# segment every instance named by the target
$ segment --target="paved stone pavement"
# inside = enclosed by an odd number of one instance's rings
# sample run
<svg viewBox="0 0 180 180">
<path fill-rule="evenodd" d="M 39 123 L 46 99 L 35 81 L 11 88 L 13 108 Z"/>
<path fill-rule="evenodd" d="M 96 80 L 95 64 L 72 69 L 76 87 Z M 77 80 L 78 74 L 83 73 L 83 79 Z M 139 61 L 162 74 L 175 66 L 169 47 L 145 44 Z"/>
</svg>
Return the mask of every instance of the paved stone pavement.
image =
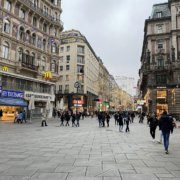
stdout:
<svg viewBox="0 0 180 180">
<path fill-rule="evenodd" d="M 111 118 L 110 128 L 98 128 L 97 119 L 89 119 L 81 120 L 81 124 L 80 128 L 64 127 L 59 127 L 59 123 L 57 120 L 49 121 L 47 127 L 40 127 L 40 122 L 34 122 L 31 124 L 24 124 L 0 123 L 0 180 L 79 180 L 180 180 L 180 129 L 176 129 L 174 133 L 171 137 L 170 154 L 166 155 L 161 144 L 153 143 L 149 134 L 149 129 L 146 124 L 138 124 L 137 121 L 133 124 L 130 125 L 130 133 L 122 133 L 118 132 L 118 128 L 114 124 L 114 120 Z M 159 132 L 157 129 L 157 139 L 159 139 Z"/>
</svg>

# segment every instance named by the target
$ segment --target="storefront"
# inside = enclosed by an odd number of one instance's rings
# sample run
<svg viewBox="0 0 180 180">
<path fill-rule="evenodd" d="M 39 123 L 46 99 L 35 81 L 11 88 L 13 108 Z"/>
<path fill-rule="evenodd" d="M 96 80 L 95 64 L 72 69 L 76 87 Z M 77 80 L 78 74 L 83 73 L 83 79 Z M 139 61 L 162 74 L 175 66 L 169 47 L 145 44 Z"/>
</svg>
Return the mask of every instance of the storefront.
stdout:
<svg viewBox="0 0 180 180">
<path fill-rule="evenodd" d="M 16 112 L 19 112 L 27 109 L 28 104 L 24 99 L 24 94 L 23 92 L 15 91 L 5 90 L 1 90 L 0 105 L 0 110 L 2 110 L 3 114 L 2 118 L 0 119 L 3 121 L 13 122 L 15 118 Z"/>
<path fill-rule="evenodd" d="M 158 89 L 157 92 L 157 100 L 156 98 L 157 103 L 156 110 L 157 110 L 157 114 L 158 116 L 162 114 L 164 112 L 162 111 L 167 111 L 168 113 L 168 109 L 167 96 L 167 90 L 165 89 Z"/>
<path fill-rule="evenodd" d="M 46 110 L 46 105 L 48 101 L 48 99 L 51 103 L 50 104 L 50 108 L 48 116 L 50 118 L 52 117 L 53 105 L 53 104 L 55 100 L 55 95 L 48 94 L 44 93 L 39 93 L 27 91 L 26 92 L 25 90 L 24 95 L 25 100 L 30 101 L 31 96 L 34 96 L 35 103 L 34 101 L 35 109 L 33 111 L 33 118 L 37 118 L 41 116 L 42 116 L 42 115 Z"/>
</svg>

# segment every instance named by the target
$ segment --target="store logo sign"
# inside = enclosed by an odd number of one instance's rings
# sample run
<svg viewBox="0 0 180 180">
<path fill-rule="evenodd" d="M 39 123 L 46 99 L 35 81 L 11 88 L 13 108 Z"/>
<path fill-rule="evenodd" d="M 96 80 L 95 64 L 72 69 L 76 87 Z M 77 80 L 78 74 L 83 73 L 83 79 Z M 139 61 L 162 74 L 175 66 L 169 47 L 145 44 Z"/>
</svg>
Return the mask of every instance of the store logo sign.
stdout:
<svg viewBox="0 0 180 180">
<path fill-rule="evenodd" d="M 6 90 L 2 90 L 2 97 L 6 97 L 19 98 L 23 98 L 24 97 L 24 93 L 19 91 L 12 91 Z"/>
</svg>

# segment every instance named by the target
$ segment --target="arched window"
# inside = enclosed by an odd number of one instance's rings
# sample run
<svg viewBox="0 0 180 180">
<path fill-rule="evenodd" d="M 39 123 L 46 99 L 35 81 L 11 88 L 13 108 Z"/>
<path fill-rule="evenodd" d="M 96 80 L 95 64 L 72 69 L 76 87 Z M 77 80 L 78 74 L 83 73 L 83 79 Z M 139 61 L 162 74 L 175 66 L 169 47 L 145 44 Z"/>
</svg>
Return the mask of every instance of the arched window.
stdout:
<svg viewBox="0 0 180 180">
<path fill-rule="evenodd" d="M 33 26 L 36 27 L 37 27 L 37 18 L 35 17 L 33 17 Z"/>
<path fill-rule="evenodd" d="M 36 34 L 34 32 L 32 35 L 32 44 L 35 45 L 36 45 Z"/>
<path fill-rule="evenodd" d="M 44 71 L 45 71 L 46 64 L 46 60 L 44 56 L 42 59 L 41 66 L 41 70 Z"/>
<path fill-rule="evenodd" d="M 45 52 L 46 48 L 46 40 L 44 38 L 43 43 L 43 49 Z"/>
<path fill-rule="evenodd" d="M 22 63 L 23 57 L 23 50 L 24 49 L 20 48 L 18 50 L 18 61 L 21 61 Z"/>
<path fill-rule="evenodd" d="M 20 9 L 19 13 L 19 17 L 24 20 L 25 20 L 25 10 L 24 9 Z"/>
<path fill-rule="evenodd" d="M 32 65 L 34 65 L 35 61 L 35 53 L 32 53 L 31 59 L 29 63 Z"/>
<path fill-rule="evenodd" d="M 2 48 L 2 57 L 6 59 L 10 58 L 9 57 L 9 52 L 10 50 L 8 42 L 4 42 Z"/>
<path fill-rule="evenodd" d="M 47 32 L 47 24 L 44 24 L 43 27 L 43 31 L 46 32 Z"/>
<path fill-rule="evenodd" d="M 24 36 L 25 32 L 24 34 L 24 28 L 22 27 L 20 27 L 19 32 L 19 36 L 20 40 L 23 40 L 24 42 Z"/>
<path fill-rule="evenodd" d="M 31 34 L 29 30 L 27 30 L 26 33 L 26 42 L 30 43 L 31 41 L 31 35 L 29 34 Z"/>
<path fill-rule="evenodd" d="M 4 4 L 4 8 L 8 11 L 11 11 L 11 1 L 9 0 L 5 0 Z"/>
<path fill-rule="evenodd" d="M 4 32 L 9 33 L 10 33 L 10 21 L 6 19 L 4 21 Z"/>
<path fill-rule="evenodd" d="M 51 71 L 54 73 L 56 73 L 56 61 L 54 59 L 51 64 Z"/>
<path fill-rule="evenodd" d="M 38 7 L 38 0 L 33 0 L 34 7 Z"/>
<path fill-rule="evenodd" d="M 56 53 L 56 47 L 57 49 L 56 44 L 57 43 L 53 43 L 52 46 L 52 53 Z"/>
</svg>

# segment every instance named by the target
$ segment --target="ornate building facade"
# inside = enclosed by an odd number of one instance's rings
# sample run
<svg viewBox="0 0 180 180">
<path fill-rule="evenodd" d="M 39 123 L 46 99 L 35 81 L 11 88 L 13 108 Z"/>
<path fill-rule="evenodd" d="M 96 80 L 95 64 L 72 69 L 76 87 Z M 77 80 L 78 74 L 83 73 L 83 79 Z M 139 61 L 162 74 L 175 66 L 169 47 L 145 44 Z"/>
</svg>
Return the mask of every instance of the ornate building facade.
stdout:
<svg viewBox="0 0 180 180">
<path fill-rule="evenodd" d="M 140 97 L 145 100 L 144 106 L 147 111 L 151 113 L 156 111 L 159 115 L 165 110 L 174 115 L 175 117 L 180 118 L 180 0 L 170 0 L 166 3 L 158 4 L 153 5 L 152 15 L 145 22 L 144 35 L 144 39 L 141 60 L 141 68 L 139 72 L 140 78 L 139 84 L 140 93 Z"/>
<path fill-rule="evenodd" d="M 12 112 L 18 109 L 22 110 L 21 103 L 24 104 L 23 106 L 27 107 L 25 101 L 29 101 L 32 95 L 35 99 L 35 107 L 34 114 L 42 113 L 45 109 L 47 101 L 50 100 L 51 106 L 49 115 L 51 115 L 52 107 L 55 99 L 54 92 L 55 82 L 58 80 L 60 71 L 59 68 L 59 36 L 63 29 L 63 25 L 60 19 L 62 10 L 61 7 L 61 0 L 0 0 L 0 73 L 1 100 L 0 104 L 5 111 L 6 112 Z M 17 104 L 17 108 L 11 108 L 11 101 L 9 104 L 3 103 L 3 98 L 11 100 L 10 98 L 16 98 Z"/>
</svg>

